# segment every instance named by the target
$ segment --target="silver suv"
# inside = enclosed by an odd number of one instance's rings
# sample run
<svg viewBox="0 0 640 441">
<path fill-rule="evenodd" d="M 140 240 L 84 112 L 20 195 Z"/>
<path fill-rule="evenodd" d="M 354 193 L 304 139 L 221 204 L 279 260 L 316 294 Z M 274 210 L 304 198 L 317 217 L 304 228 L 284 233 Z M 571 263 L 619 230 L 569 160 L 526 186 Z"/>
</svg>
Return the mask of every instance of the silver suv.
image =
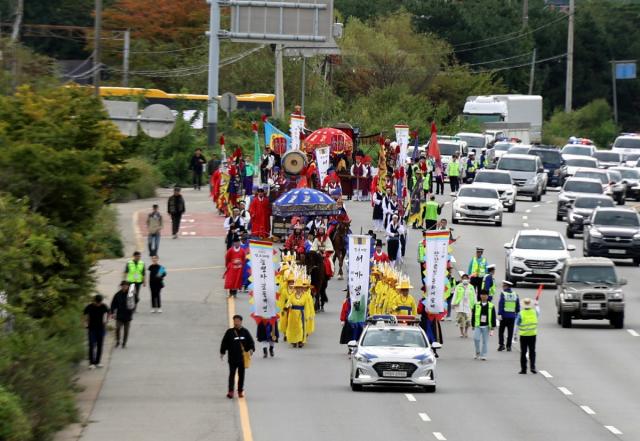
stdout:
<svg viewBox="0 0 640 441">
<path fill-rule="evenodd" d="M 555 302 L 557 310 L 557 322 L 564 328 L 571 328 L 573 319 L 608 319 L 614 328 L 621 329 L 624 325 L 624 294 L 620 286 L 626 285 L 626 280 L 617 276 L 614 263 L 610 259 L 595 257 L 587 258 L 571 258 L 567 260 L 562 272 L 561 283 L 555 297 Z"/>
<path fill-rule="evenodd" d="M 497 165 L 497 170 L 505 170 L 510 172 L 513 182 L 518 187 L 518 196 L 530 196 L 534 202 L 540 200 L 542 195 L 545 194 L 547 185 L 547 175 L 544 171 L 544 168 L 541 160 L 538 156 L 507 153 L 500 158 Z"/>
</svg>

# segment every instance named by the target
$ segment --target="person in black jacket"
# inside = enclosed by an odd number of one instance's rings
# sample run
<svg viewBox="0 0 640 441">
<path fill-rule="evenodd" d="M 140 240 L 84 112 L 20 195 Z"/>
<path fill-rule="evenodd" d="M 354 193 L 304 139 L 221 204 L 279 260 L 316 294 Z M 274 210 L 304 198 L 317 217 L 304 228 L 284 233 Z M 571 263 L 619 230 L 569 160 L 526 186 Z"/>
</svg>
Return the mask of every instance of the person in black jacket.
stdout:
<svg viewBox="0 0 640 441">
<path fill-rule="evenodd" d="M 205 158 L 202 154 L 202 149 L 198 148 L 195 151 L 195 152 L 190 161 L 189 169 L 192 171 L 193 177 L 193 184 L 194 190 L 201 190 L 202 178 L 204 167 L 207 162 Z"/>
<path fill-rule="evenodd" d="M 130 324 L 133 316 L 134 309 L 130 308 L 128 304 L 127 299 L 129 288 L 129 282 L 123 280 L 120 285 L 120 289 L 114 296 L 111 303 L 110 311 L 112 316 L 115 315 L 116 319 L 116 347 L 120 346 L 121 331 L 124 327 L 124 332 L 122 342 L 122 348 L 125 349 L 128 340 Z"/>
<path fill-rule="evenodd" d="M 155 254 L 152 258 L 152 265 L 150 265 L 148 269 L 149 273 L 149 283 L 151 294 L 151 313 L 162 313 L 161 300 L 160 292 L 164 286 L 164 279 L 167 274 L 165 267 L 159 264 L 159 256 Z"/>
<path fill-rule="evenodd" d="M 168 199 L 167 208 L 168 213 L 171 217 L 172 223 L 172 231 L 173 239 L 176 239 L 177 237 L 180 226 L 181 218 L 186 209 L 185 203 L 184 199 L 181 194 L 181 189 L 175 186 L 173 195 Z"/>
<path fill-rule="evenodd" d="M 242 326 L 242 316 L 234 314 L 233 319 L 234 326 L 226 331 L 223 337 L 220 348 L 220 353 L 221 361 L 224 357 L 225 353 L 228 353 L 229 374 L 227 398 L 233 398 L 234 392 L 234 383 L 236 370 L 238 374 L 238 397 L 244 397 L 244 380 L 245 372 L 244 357 L 243 353 L 246 352 L 253 354 L 255 347 L 254 341 L 249 331 Z"/>
</svg>

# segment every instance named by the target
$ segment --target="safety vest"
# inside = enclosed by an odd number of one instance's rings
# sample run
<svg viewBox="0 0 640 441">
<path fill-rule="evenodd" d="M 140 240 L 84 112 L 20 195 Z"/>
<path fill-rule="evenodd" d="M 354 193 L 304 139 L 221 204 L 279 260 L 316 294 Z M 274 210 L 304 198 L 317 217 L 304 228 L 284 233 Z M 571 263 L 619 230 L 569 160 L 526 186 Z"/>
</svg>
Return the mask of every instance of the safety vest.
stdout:
<svg viewBox="0 0 640 441">
<path fill-rule="evenodd" d="M 448 165 L 448 174 L 449 176 L 458 177 L 460 174 L 460 164 L 456 161 L 452 160 Z"/>
<path fill-rule="evenodd" d="M 479 302 L 474 305 L 474 317 L 472 325 L 476 327 L 480 326 L 482 305 L 480 302 Z M 488 302 L 487 304 L 488 314 L 487 322 L 487 326 L 491 327 L 493 315 L 494 308 L 492 303 Z"/>
<path fill-rule="evenodd" d="M 488 295 L 490 296 L 494 296 L 496 290 L 495 283 L 492 277 L 492 283 L 490 287 L 488 289 Z M 486 283 L 487 277 L 491 276 L 487 273 L 483 278 L 481 287 L 482 291 L 483 291 L 487 290 Z"/>
<path fill-rule="evenodd" d="M 538 321 L 537 312 L 533 309 L 523 309 L 519 314 L 520 318 L 519 331 L 520 336 L 533 336 L 537 335 L 537 327 Z"/>
<path fill-rule="evenodd" d="M 504 311 L 506 312 L 515 313 L 517 304 L 518 300 L 518 296 L 515 292 L 511 292 L 503 291 L 502 294 L 504 297 Z"/>
<path fill-rule="evenodd" d="M 470 163 L 471 164 L 467 166 L 467 172 L 472 173 L 474 173 L 477 167 L 477 163 L 475 160 L 471 160 Z"/>
<path fill-rule="evenodd" d="M 131 283 L 143 283 L 144 266 L 144 262 L 140 261 L 136 262 L 132 260 L 130 260 L 127 265 L 128 270 L 127 273 L 127 281 Z"/>
<path fill-rule="evenodd" d="M 439 206 L 437 202 L 431 200 L 426 203 L 426 208 L 425 219 L 428 220 L 437 220 L 438 216 L 438 210 Z"/>
<path fill-rule="evenodd" d="M 444 279 L 446 280 L 445 283 L 444 298 L 445 300 L 449 298 L 451 295 L 451 283 L 449 278 L 447 277 Z"/>
<path fill-rule="evenodd" d="M 471 271 L 472 276 L 480 277 L 484 277 L 486 273 L 487 265 L 487 261 L 485 257 L 481 257 L 478 261 L 478 258 L 474 256 L 472 260 Z"/>
</svg>

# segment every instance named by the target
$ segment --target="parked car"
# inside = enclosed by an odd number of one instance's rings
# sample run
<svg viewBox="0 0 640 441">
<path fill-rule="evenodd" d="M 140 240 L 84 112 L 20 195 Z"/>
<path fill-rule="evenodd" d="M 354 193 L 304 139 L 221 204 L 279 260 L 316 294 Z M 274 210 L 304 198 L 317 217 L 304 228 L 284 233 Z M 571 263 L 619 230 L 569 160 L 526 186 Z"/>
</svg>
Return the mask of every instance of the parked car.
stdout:
<svg viewBox="0 0 640 441">
<path fill-rule="evenodd" d="M 621 165 L 623 161 L 622 154 L 615 152 L 604 150 L 596 150 L 592 156 L 599 161 L 599 167 L 602 168 L 616 167 Z"/>
<path fill-rule="evenodd" d="M 561 271 L 565 261 L 570 257 L 569 251 L 575 250 L 574 245 L 567 245 L 563 236 L 556 231 L 544 230 L 520 230 L 510 242 L 504 244 L 506 255 L 506 279 L 515 285 L 519 282 L 541 283 L 556 284 L 559 280 Z"/>
<path fill-rule="evenodd" d="M 559 150 L 552 146 L 535 146 L 529 150 L 529 155 L 536 155 L 542 160 L 543 166 L 548 177 L 547 182 L 547 186 L 558 187 L 562 187 L 567 176 L 567 171 L 566 164 Z"/>
<path fill-rule="evenodd" d="M 572 328 L 572 319 L 608 319 L 613 327 L 621 330 L 624 326 L 624 317 L 625 303 L 624 294 L 620 286 L 627 284 L 626 280 L 617 276 L 614 264 L 611 260 L 603 258 L 569 258 L 565 264 L 562 274 L 561 283 L 555 297 L 558 324 L 565 328 Z"/>
<path fill-rule="evenodd" d="M 476 175 L 473 183 L 484 184 L 484 185 L 493 187 L 497 190 L 503 205 L 510 212 L 515 212 L 516 206 L 517 188 L 513 183 L 510 173 L 508 171 L 496 170 L 479 170 Z"/>
<path fill-rule="evenodd" d="M 626 185 L 626 195 L 628 198 L 632 198 L 636 200 L 636 201 L 640 201 L 640 170 L 635 168 L 623 167 L 617 167 L 609 169 L 611 171 L 616 171 L 620 173 L 622 178 L 622 182 Z"/>
<path fill-rule="evenodd" d="M 600 180 L 588 178 L 577 178 L 574 177 L 567 179 L 558 196 L 556 215 L 556 221 L 562 221 L 566 215 L 569 207 L 577 197 L 585 195 L 599 195 L 603 194 L 603 187 Z"/>
<path fill-rule="evenodd" d="M 539 201 L 542 195 L 546 192 L 547 180 L 547 174 L 545 174 L 541 159 L 537 156 L 531 155 L 516 155 L 508 153 L 499 158 L 497 170 L 505 170 L 510 172 L 513 182 L 517 186 L 519 195 L 531 196 L 532 201 Z"/>
<path fill-rule="evenodd" d="M 582 157 L 578 156 L 574 157 L 565 158 L 566 172 L 567 177 L 575 176 L 574 175 L 577 169 L 582 168 L 598 168 L 599 165 L 597 159 L 588 157 Z"/>
<path fill-rule="evenodd" d="M 486 222 L 493 223 L 497 226 L 502 226 L 503 206 L 497 190 L 493 187 L 480 184 L 470 184 L 462 186 L 456 195 L 452 205 L 452 221 L 455 225 L 461 221 Z"/>
<path fill-rule="evenodd" d="M 640 217 L 637 211 L 629 208 L 616 207 L 618 208 L 598 208 L 594 210 L 590 218 L 585 221 L 583 245 L 583 253 L 585 257 L 595 256 L 625 259 L 632 259 L 635 265 L 640 265 Z"/>
<path fill-rule="evenodd" d="M 615 207 L 614 202 L 609 196 L 601 195 L 590 195 L 577 197 L 573 203 L 569 205 L 566 217 L 567 221 L 566 235 L 570 238 L 575 237 L 575 234 L 582 234 L 584 226 L 584 220 L 589 219 L 595 208 L 602 207 Z"/>
<path fill-rule="evenodd" d="M 595 146 L 591 145 L 573 144 L 567 144 L 562 148 L 561 152 L 562 156 L 566 159 L 571 156 L 581 156 L 592 157 L 596 150 Z"/>
</svg>

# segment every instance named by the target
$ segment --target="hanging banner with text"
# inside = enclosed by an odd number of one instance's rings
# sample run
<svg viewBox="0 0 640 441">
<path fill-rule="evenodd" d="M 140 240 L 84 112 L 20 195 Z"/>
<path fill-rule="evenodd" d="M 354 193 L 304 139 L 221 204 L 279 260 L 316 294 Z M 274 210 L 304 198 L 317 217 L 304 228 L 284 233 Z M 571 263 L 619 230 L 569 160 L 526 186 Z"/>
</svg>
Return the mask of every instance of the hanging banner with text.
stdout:
<svg viewBox="0 0 640 441">
<path fill-rule="evenodd" d="M 425 257 L 426 269 L 425 281 L 426 289 L 426 309 L 428 313 L 436 314 L 444 312 L 444 299 L 446 268 L 448 256 L 448 245 L 450 234 L 448 229 L 441 231 L 427 231 L 426 240 L 426 259 Z"/>
<path fill-rule="evenodd" d="M 400 152 L 398 156 L 398 164 L 403 166 L 406 164 L 406 160 L 408 156 L 409 132 L 409 126 L 405 125 L 394 125 L 395 130 L 396 140 L 400 148 Z"/>
<path fill-rule="evenodd" d="M 300 150 L 300 136 L 304 129 L 305 123 L 305 116 L 297 115 L 291 115 L 290 122 L 290 131 L 291 141 L 290 148 L 293 150 Z"/>
<path fill-rule="evenodd" d="M 356 323 L 366 321 L 367 315 L 367 311 L 370 276 L 370 255 L 371 251 L 370 244 L 371 237 L 367 235 L 348 235 L 348 287 L 350 295 L 351 305 L 351 312 L 349 316 L 349 322 Z"/>
<path fill-rule="evenodd" d="M 271 242 L 257 241 L 250 241 L 251 271 L 253 290 L 254 309 L 253 316 L 268 319 L 272 318 L 276 316 L 276 295 L 273 256 L 273 245 Z"/>
<path fill-rule="evenodd" d="M 319 182 L 322 183 L 327 175 L 328 169 L 330 166 L 330 147 L 322 147 L 315 150 L 317 166 L 319 178 Z"/>
</svg>

